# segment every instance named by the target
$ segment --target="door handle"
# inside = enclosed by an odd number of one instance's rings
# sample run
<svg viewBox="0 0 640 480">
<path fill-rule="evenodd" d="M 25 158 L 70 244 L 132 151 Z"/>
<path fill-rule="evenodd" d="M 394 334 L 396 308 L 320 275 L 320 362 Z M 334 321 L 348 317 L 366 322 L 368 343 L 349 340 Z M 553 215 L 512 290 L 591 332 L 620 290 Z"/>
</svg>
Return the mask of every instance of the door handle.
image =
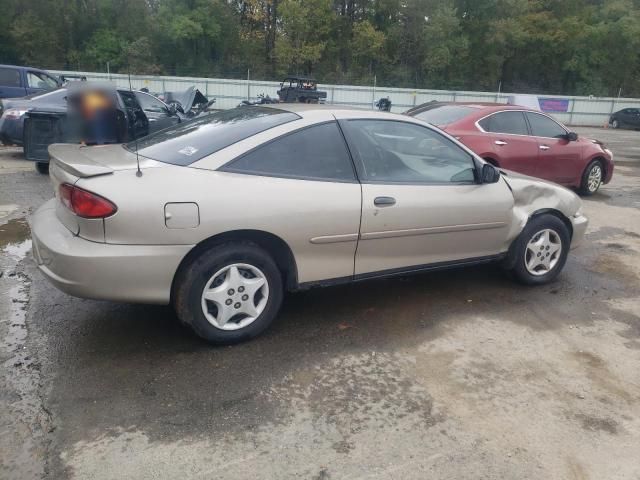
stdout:
<svg viewBox="0 0 640 480">
<path fill-rule="evenodd" d="M 538 147 L 542 150 L 549 150 L 550 148 L 549 146 L 545 145 L 541 145 Z"/>
<path fill-rule="evenodd" d="M 374 205 L 379 206 L 391 206 L 395 205 L 396 201 L 395 198 L 391 197 L 381 196 L 383 197 L 376 197 L 374 200 Z"/>
<path fill-rule="evenodd" d="M 500 140 L 496 140 L 494 143 L 497 145 L 502 146 L 507 145 L 507 142 Z"/>
</svg>

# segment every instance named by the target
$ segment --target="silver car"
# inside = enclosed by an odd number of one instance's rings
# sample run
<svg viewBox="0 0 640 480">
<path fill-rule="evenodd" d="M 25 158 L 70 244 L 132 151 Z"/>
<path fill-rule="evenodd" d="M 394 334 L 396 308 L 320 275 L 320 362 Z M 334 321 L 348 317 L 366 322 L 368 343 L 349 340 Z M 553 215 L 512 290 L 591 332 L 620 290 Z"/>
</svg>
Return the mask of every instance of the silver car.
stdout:
<svg viewBox="0 0 640 480">
<path fill-rule="evenodd" d="M 579 198 L 569 190 L 551 183 L 495 169 L 447 134 L 414 118 L 386 113 L 312 105 L 282 105 L 271 107 L 245 107 L 212 114 L 159 132 L 129 144 L 90 147 L 61 144 L 51 146 L 51 178 L 56 195 L 31 216 L 34 255 L 40 270 L 56 287 L 76 297 L 173 305 L 180 320 L 209 342 L 231 343 L 257 336 L 275 319 L 285 292 L 367 279 L 498 261 L 520 281 L 533 285 L 551 282 L 562 270 L 570 248 L 580 243 L 587 226 Z"/>
</svg>

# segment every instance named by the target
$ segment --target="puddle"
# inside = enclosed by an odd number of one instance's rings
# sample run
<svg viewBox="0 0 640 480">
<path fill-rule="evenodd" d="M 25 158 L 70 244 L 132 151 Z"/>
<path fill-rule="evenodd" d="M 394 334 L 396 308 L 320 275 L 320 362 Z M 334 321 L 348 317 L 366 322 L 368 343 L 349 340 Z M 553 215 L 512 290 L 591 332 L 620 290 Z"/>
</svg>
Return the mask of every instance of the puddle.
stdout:
<svg viewBox="0 0 640 480">
<path fill-rule="evenodd" d="M 31 247 L 30 235 L 30 230 L 27 221 L 23 218 L 19 219 L 12 219 L 5 224 L 0 226 L 0 248 L 11 255 L 19 255 L 22 247 L 16 247 L 15 244 L 23 244 L 28 242 L 29 245 L 26 251 Z M 24 254 L 20 257 L 20 258 L 24 257 Z"/>
</svg>

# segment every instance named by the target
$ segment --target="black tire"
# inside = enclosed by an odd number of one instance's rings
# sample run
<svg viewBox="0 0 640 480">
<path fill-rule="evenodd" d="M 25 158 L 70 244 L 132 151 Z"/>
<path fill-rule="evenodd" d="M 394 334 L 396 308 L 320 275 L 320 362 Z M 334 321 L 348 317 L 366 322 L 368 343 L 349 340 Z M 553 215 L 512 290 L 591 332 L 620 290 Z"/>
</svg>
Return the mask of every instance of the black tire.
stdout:
<svg viewBox="0 0 640 480">
<path fill-rule="evenodd" d="M 173 305 L 181 322 L 191 327 L 198 336 L 213 344 L 232 344 L 251 339 L 259 335 L 272 323 L 281 306 L 283 294 L 283 286 L 281 274 L 276 264 L 270 255 L 256 244 L 249 242 L 238 242 L 218 245 L 206 250 L 182 267 L 177 275 L 174 288 Z M 202 304 L 202 294 L 215 274 L 231 264 L 246 264 L 258 269 L 267 281 L 268 293 L 266 304 L 260 314 L 247 326 L 234 330 L 225 330 L 211 323 L 205 315 Z M 218 311 L 214 303 L 213 310 Z M 211 305 L 207 302 L 208 310 Z"/>
<path fill-rule="evenodd" d="M 620 122 L 616 119 L 614 118 L 611 123 L 612 128 L 615 129 L 621 128 L 620 127 Z"/>
<path fill-rule="evenodd" d="M 560 273 L 566 262 L 570 246 L 570 234 L 568 229 L 564 222 L 554 215 L 548 214 L 544 214 L 531 218 L 512 246 L 511 251 L 515 261 L 509 271 L 516 280 L 527 285 L 540 285 L 548 283 L 554 280 Z M 541 232 L 546 230 L 554 232 L 560 242 L 560 249 L 557 260 L 552 268 L 545 273 L 536 275 L 530 272 L 526 265 L 528 257 L 528 252 L 527 245 Z M 548 254 L 547 250 L 543 250 L 543 255 Z"/>
<path fill-rule="evenodd" d="M 43 174 L 48 174 L 49 172 L 49 163 L 47 162 L 36 162 L 35 164 L 35 168 L 38 173 Z"/>
<path fill-rule="evenodd" d="M 585 196 L 589 196 L 595 194 L 599 189 L 602 184 L 602 181 L 604 177 L 604 167 L 601 161 L 597 160 L 591 161 L 583 173 L 580 186 L 579 193 Z M 595 168 L 599 168 L 600 174 L 600 178 L 595 188 L 590 182 L 590 177 Z"/>
</svg>

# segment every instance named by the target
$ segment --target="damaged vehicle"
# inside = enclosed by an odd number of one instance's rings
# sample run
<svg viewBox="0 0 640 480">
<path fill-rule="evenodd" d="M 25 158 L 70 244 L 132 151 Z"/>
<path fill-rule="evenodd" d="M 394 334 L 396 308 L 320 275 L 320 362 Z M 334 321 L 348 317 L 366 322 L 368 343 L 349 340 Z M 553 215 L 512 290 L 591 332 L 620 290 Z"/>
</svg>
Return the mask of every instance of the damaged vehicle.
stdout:
<svg viewBox="0 0 640 480">
<path fill-rule="evenodd" d="M 192 86 L 187 89 L 182 91 L 165 92 L 162 96 L 167 105 L 175 107 L 178 113 L 188 118 L 192 118 L 208 111 L 213 104 L 217 101 L 214 99 L 209 100 L 205 95 L 193 86 Z"/>
<path fill-rule="evenodd" d="M 36 162 L 36 169 L 43 174 L 48 170 L 49 155 L 47 149 L 52 143 L 78 143 L 80 139 L 70 124 L 68 116 L 68 97 L 75 85 L 70 85 L 66 88 L 62 88 L 42 95 L 10 101 L 11 108 L 4 112 L 0 120 L 0 137 L 8 136 L 13 143 L 23 144 L 26 159 Z M 186 120 L 187 116 L 179 114 L 175 107 L 168 105 L 155 96 L 144 92 L 113 88 L 115 100 L 116 98 L 118 117 L 118 142 L 126 142 L 134 138 L 140 138 L 159 130 L 170 127 Z M 82 82 L 81 88 L 91 87 L 91 82 Z"/>
<path fill-rule="evenodd" d="M 60 290 L 79 297 L 156 304 L 172 304 L 180 320 L 204 339 L 221 345 L 257 337 L 276 318 L 285 292 L 377 278 L 497 262 L 522 284 L 539 285 L 553 281 L 562 271 L 570 250 L 581 242 L 588 223 L 577 194 L 550 182 L 496 169 L 450 135 L 418 119 L 384 112 L 281 104 L 277 106 L 245 107 L 214 113 L 128 144 L 91 147 L 76 145 L 51 145 L 51 180 L 57 195 L 38 209 L 30 219 L 34 257 L 41 272 Z"/>
</svg>

